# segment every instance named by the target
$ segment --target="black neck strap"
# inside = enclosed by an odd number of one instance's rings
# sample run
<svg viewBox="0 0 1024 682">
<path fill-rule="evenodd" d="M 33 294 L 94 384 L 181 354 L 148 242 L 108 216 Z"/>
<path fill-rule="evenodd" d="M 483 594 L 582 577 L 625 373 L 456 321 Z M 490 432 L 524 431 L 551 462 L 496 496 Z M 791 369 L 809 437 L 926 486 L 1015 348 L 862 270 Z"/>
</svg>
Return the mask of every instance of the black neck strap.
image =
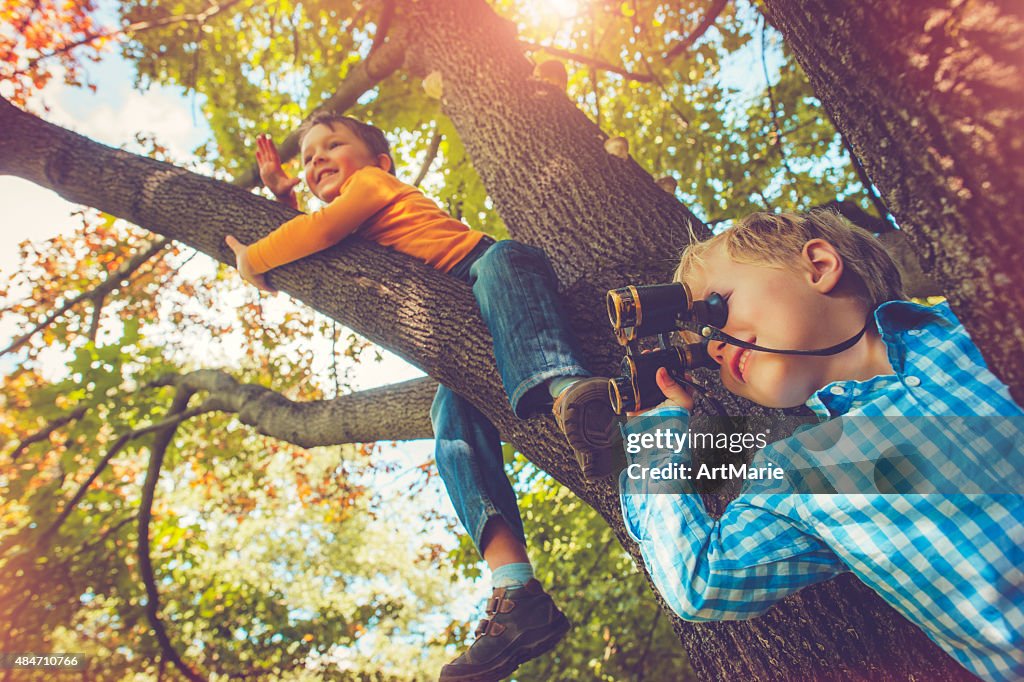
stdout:
<svg viewBox="0 0 1024 682">
<path fill-rule="evenodd" d="M 698 333 L 708 341 L 718 341 L 737 346 L 742 348 L 764 352 L 789 355 L 820 356 L 834 355 L 852 347 L 861 339 L 868 329 L 868 322 L 856 335 L 840 343 L 823 349 L 807 350 L 786 350 L 769 348 L 746 342 L 729 335 L 716 328 L 705 325 L 686 325 L 690 330 Z"/>
</svg>

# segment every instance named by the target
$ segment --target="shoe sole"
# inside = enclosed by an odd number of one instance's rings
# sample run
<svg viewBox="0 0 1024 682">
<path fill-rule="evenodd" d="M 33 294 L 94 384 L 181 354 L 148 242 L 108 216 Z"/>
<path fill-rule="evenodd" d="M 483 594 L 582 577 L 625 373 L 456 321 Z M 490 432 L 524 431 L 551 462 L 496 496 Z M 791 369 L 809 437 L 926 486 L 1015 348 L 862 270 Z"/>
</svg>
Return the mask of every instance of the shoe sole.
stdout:
<svg viewBox="0 0 1024 682">
<path fill-rule="evenodd" d="M 519 666 L 550 651 L 556 647 L 572 627 L 571 622 L 563 616 L 559 628 L 531 646 L 517 651 L 507 660 L 497 667 L 485 673 L 475 673 L 470 675 L 440 678 L 440 682 L 497 682 L 509 676 L 517 670 Z"/>
<path fill-rule="evenodd" d="M 589 424 L 585 417 L 589 402 L 579 406 L 566 407 L 562 423 L 573 423 L 583 425 L 578 431 L 574 430 L 572 434 L 565 434 L 576 455 L 577 461 L 585 477 L 589 480 L 601 480 L 614 473 L 614 462 L 617 442 L 615 436 L 619 428 L 614 418 L 610 423 L 610 432 L 601 432 L 586 428 Z M 588 444 L 585 450 L 577 447 L 574 440 Z M 590 466 L 585 466 L 586 454 L 590 454 Z M 608 400 L 606 395 L 601 394 L 599 399 Z M 610 401 L 607 409 L 611 412 Z"/>
</svg>

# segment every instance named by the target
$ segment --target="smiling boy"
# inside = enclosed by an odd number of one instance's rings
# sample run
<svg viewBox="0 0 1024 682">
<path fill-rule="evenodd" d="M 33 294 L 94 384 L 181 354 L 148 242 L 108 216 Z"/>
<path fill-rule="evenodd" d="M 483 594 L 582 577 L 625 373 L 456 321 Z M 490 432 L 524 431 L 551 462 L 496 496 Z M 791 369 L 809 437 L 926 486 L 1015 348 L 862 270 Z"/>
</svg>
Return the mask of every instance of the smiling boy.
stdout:
<svg viewBox="0 0 1024 682">
<path fill-rule="evenodd" d="M 751 619 L 801 588 L 851 571 L 967 669 L 986 680 L 1024 679 L 1024 464 L 1022 460 L 1021 409 L 993 374 L 947 305 L 927 307 L 904 301 L 896 265 L 872 236 L 832 213 L 754 214 L 712 239 L 687 248 L 676 274 L 701 299 L 715 291 L 727 300 L 728 318 L 721 331 L 741 341 L 772 349 L 815 349 L 834 345 L 867 330 L 851 348 L 826 356 L 782 355 L 711 341 L 707 351 L 720 366 L 722 384 L 733 393 L 772 408 L 809 407 L 821 423 L 759 450 L 750 465 L 781 467 L 784 477 L 749 480 L 719 518 L 708 515 L 690 480 L 655 481 L 623 471 L 619 481 L 626 530 L 637 543 L 656 586 L 676 613 L 689 620 Z M 632 419 L 623 429 L 628 443 L 655 429 L 687 432 L 694 397 L 660 369 L 657 382 L 669 400 L 663 406 Z M 650 449 L 635 455 L 627 448 L 629 465 L 694 470 L 688 451 Z"/>
<path fill-rule="evenodd" d="M 496 364 L 513 413 L 522 419 L 551 406 L 587 477 L 607 476 L 612 470 L 594 466 L 617 446 L 618 424 L 607 398 L 607 380 L 592 377 L 582 364 L 579 346 L 561 306 L 555 274 L 543 250 L 512 240 L 496 241 L 453 218 L 417 189 L 397 179 L 387 140 L 381 130 L 349 117 L 328 113 L 314 115 L 299 131 L 305 184 L 327 206 L 311 214 L 297 216 L 251 246 L 227 236 L 242 277 L 262 289 L 271 290 L 263 273 L 329 247 L 354 234 L 413 257 L 471 286 L 493 340 Z M 431 408 L 437 470 L 447 490 L 457 516 L 492 572 L 493 591 L 472 646 L 441 670 L 441 682 L 476 682 L 508 676 L 522 663 L 551 650 L 569 630 L 571 624 L 534 577 L 514 490 L 503 470 L 502 446 L 497 428 L 473 404 L 441 384 Z M 294 188 L 299 179 L 287 177 L 270 138 L 260 137 L 256 151 L 262 179 L 278 199 L 296 208 Z"/>
</svg>

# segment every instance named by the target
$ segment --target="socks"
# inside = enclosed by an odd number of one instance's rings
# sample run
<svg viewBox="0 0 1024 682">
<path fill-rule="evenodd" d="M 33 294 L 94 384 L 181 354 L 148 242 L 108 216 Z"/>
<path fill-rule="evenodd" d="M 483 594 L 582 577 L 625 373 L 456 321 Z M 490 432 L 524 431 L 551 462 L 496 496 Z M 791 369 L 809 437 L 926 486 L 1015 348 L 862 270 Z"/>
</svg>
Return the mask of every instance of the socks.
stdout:
<svg viewBox="0 0 1024 682">
<path fill-rule="evenodd" d="M 548 390 L 552 399 L 556 398 L 566 389 L 578 381 L 584 378 L 579 376 L 560 376 L 552 379 L 548 382 Z"/>
<path fill-rule="evenodd" d="M 532 565 L 529 563 L 510 563 L 499 567 L 493 570 L 492 575 L 493 588 L 503 588 L 513 589 L 525 586 L 534 576 Z"/>
</svg>

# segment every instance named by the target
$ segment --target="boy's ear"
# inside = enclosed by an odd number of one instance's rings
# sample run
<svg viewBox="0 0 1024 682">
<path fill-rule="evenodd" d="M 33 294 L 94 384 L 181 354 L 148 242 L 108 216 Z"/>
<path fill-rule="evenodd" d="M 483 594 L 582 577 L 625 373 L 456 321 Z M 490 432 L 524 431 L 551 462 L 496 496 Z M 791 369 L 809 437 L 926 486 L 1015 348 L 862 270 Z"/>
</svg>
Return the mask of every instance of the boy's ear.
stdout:
<svg viewBox="0 0 1024 682">
<path fill-rule="evenodd" d="M 377 159 L 377 164 L 382 170 L 386 172 L 390 172 L 392 165 L 392 161 L 391 157 L 387 154 L 378 154 Z"/>
<path fill-rule="evenodd" d="M 844 270 L 844 264 L 842 258 L 833 245 L 824 239 L 812 239 L 805 243 L 801 254 L 803 263 L 808 269 L 807 275 L 809 283 L 821 293 L 826 294 L 831 292 L 838 285 Z"/>
</svg>

